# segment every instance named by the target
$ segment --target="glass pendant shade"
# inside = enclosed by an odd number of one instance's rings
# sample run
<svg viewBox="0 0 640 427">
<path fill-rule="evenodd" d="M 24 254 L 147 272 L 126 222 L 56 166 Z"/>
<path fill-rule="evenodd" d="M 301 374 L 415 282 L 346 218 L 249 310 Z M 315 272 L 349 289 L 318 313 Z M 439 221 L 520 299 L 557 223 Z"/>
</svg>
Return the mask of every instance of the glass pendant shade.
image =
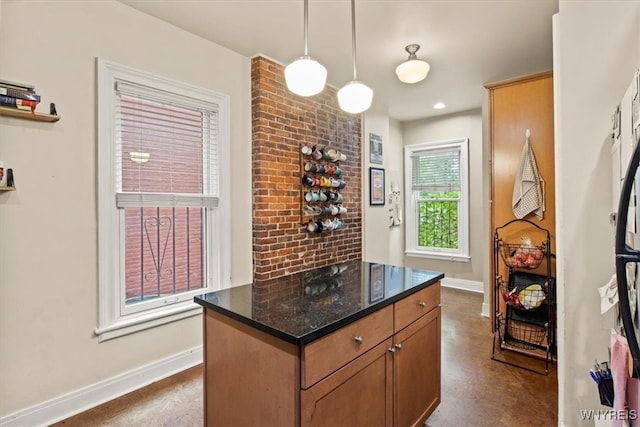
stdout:
<svg viewBox="0 0 640 427">
<path fill-rule="evenodd" d="M 351 81 L 340 89 L 337 94 L 339 105 L 342 110 L 353 114 L 357 114 L 366 111 L 371 105 L 373 97 L 373 90 L 360 81 Z"/>
<path fill-rule="evenodd" d="M 430 69 L 430 65 L 425 61 L 417 59 L 416 53 L 420 46 L 416 44 L 410 44 L 404 48 L 410 54 L 407 60 L 396 67 L 396 73 L 400 81 L 411 84 L 416 83 L 425 79 Z"/>
<path fill-rule="evenodd" d="M 425 79 L 430 69 L 430 65 L 426 62 L 421 60 L 415 59 L 410 59 L 398 65 L 396 69 L 396 73 L 400 81 L 411 84 L 416 83 Z"/>
<path fill-rule="evenodd" d="M 351 0 L 352 35 L 352 53 L 353 75 L 353 80 L 348 83 L 337 92 L 339 107 L 344 111 L 353 114 L 359 114 L 369 109 L 372 103 L 373 95 L 373 90 L 363 83 L 357 80 L 356 59 L 356 39 L 355 16 L 355 0 Z"/>
<path fill-rule="evenodd" d="M 290 64 L 285 69 L 285 79 L 288 90 L 298 95 L 308 97 L 319 93 L 324 89 L 327 76 L 327 70 L 323 65 L 309 56 L 302 56 Z"/>
<path fill-rule="evenodd" d="M 295 94 L 306 97 L 312 96 L 321 92 L 324 88 L 327 77 L 327 71 L 325 67 L 308 55 L 308 0 L 304 0 L 304 54 L 286 67 L 284 72 L 285 76 L 285 80 L 288 90 Z"/>
</svg>

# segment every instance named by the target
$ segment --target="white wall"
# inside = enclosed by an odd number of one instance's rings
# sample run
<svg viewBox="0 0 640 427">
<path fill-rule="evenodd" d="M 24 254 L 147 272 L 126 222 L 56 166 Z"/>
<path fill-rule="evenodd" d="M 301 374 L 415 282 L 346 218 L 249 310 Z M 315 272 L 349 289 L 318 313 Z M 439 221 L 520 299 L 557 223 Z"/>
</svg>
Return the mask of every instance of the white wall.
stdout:
<svg viewBox="0 0 640 427">
<path fill-rule="evenodd" d="M 390 253 L 390 248 L 388 244 L 388 203 L 383 206 L 370 206 L 369 183 L 369 168 L 374 167 L 386 169 L 385 194 L 388 194 L 389 184 L 388 169 L 391 164 L 391 153 L 397 148 L 399 141 L 389 140 L 389 120 L 386 115 L 369 110 L 363 117 L 362 134 L 362 184 L 361 188 L 362 194 L 362 207 L 363 261 L 389 263 Z M 383 164 L 371 164 L 370 159 L 370 133 L 381 137 L 383 149 Z"/>
<path fill-rule="evenodd" d="M 613 230 L 608 219 L 611 202 L 611 166 L 610 147 L 606 137 L 611 131 L 611 116 L 632 78 L 634 70 L 640 66 L 640 1 L 584 1 L 560 0 L 554 64 L 554 80 L 556 87 L 556 210 L 559 343 L 559 424 L 565 426 L 593 425 L 593 421 L 582 421 L 579 410 L 609 409 L 600 405 L 596 388 L 587 373 L 595 358 L 606 361 L 610 330 L 613 325 L 613 315 L 600 316 L 597 287 L 604 285 L 614 272 Z"/>
<path fill-rule="evenodd" d="M 469 208 L 470 216 L 470 262 L 457 262 L 436 260 L 423 258 L 405 257 L 405 265 L 409 267 L 427 269 L 444 272 L 447 278 L 484 282 L 485 278 L 485 272 L 489 264 L 488 250 L 490 246 L 489 235 L 485 219 L 488 208 L 486 190 L 483 185 L 483 171 L 486 166 L 483 162 L 482 110 L 474 110 L 404 123 L 403 128 L 403 144 L 407 145 L 426 142 L 444 141 L 462 138 L 469 138 L 469 164 L 470 204 Z M 485 284 L 485 294 L 488 298 L 488 284 Z"/>
<path fill-rule="evenodd" d="M 401 210 L 401 218 L 402 224 L 398 226 L 389 227 L 389 246 L 390 250 L 388 264 L 402 266 L 404 265 L 404 254 L 405 244 L 404 223 L 406 219 L 406 212 L 404 212 L 404 199 L 406 195 L 404 193 L 404 173 L 403 160 L 404 158 L 403 145 L 402 123 L 395 120 L 390 120 L 389 125 L 389 138 L 393 143 L 389 154 L 390 164 L 389 162 L 390 175 L 389 184 L 387 187 L 387 195 L 392 190 L 391 183 L 398 186 L 401 192 L 399 202 Z M 389 218 L 391 206 L 387 208 L 387 222 Z"/>
<path fill-rule="evenodd" d="M 363 245 L 363 260 L 373 262 L 377 262 L 444 272 L 446 276 L 443 285 L 484 292 L 482 313 L 488 316 L 490 303 L 489 283 L 487 279 L 489 261 L 488 250 L 489 238 L 487 220 L 488 203 L 487 202 L 488 189 L 483 169 L 487 163 L 486 149 L 483 134 L 483 122 L 482 109 L 469 111 L 403 123 L 389 119 L 386 115 L 370 111 L 365 114 L 363 130 Z M 397 183 L 401 191 L 400 201 L 403 211 L 406 194 L 404 186 L 404 145 L 417 143 L 449 140 L 469 137 L 470 189 L 470 262 L 453 262 L 405 256 L 405 230 L 406 212 L 402 212 L 403 225 L 390 227 L 389 196 L 392 182 Z M 385 206 L 369 206 L 369 170 L 371 166 L 384 168 L 386 176 Z M 383 165 L 370 163 L 369 148 L 369 132 L 382 136 L 383 142 Z"/>
<path fill-rule="evenodd" d="M 375 112 L 371 110 L 364 114 L 363 123 L 362 145 L 363 149 L 362 172 L 363 226 L 363 261 L 375 262 L 404 266 L 404 226 L 390 226 L 391 206 L 389 202 L 389 197 L 392 187 L 392 183 L 399 186 L 402 192 L 401 197 L 401 205 L 404 197 L 403 182 L 404 175 L 403 168 L 403 145 L 402 124 L 396 120 L 391 119 L 383 113 Z M 369 206 L 369 172 L 370 167 L 381 168 L 385 169 L 385 206 Z M 383 148 L 383 164 L 370 163 L 370 144 L 369 137 L 370 133 L 381 136 Z"/>
<path fill-rule="evenodd" d="M 96 106 L 95 58 L 100 57 L 231 95 L 232 240 L 232 284 L 250 283 L 252 275 L 251 265 L 250 110 L 250 62 L 247 58 L 136 11 L 116 1 L 2 1 L 0 7 L 0 78 L 31 83 L 42 96 L 41 111 L 48 112 L 48 102 L 55 102 L 62 119 L 53 125 L 0 117 L 0 160 L 14 169 L 17 191 L 0 193 L 0 419 L 16 412 L 162 360 L 193 351 L 203 343 L 200 316 L 102 343 L 94 335 L 98 315 L 97 311 Z"/>
</svg>

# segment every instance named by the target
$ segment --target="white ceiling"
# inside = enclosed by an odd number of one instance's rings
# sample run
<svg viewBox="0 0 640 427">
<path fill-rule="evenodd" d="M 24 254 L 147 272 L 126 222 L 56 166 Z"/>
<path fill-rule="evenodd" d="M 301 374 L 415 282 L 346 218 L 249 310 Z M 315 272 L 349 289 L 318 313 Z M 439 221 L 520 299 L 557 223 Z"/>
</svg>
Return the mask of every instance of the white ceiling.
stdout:
<svg viewBox="0 0 640 427">
<path fill-rule="evenodd" d="M 374 109 L 402 122 L 481 107 L 486 94 L 484 84 L 552 69 L 552 15 L 558 11 L 558 0 L 356 0 L 357 77 L 374 90 Z M 286 65 L 304 53 L 304 25 L 303 0 L 120 0 L 121 2 L 248 57 L 261 54 Z M 309 54 L 328 68 L 328 83 L 337 88 L 353 79 L 350 0 L 309 0 L 308 39 Z M 411 85 L 399 82 L 394 72 L 396 65 L 408 58 L 404 46 L 412 43 L 421 44 L 417 57 L 430 63 L 431 71 L 424 81 Z M 440 101 L 448 106 L 443 110 L 433 110 L 432 105 Z"/>
</svg>

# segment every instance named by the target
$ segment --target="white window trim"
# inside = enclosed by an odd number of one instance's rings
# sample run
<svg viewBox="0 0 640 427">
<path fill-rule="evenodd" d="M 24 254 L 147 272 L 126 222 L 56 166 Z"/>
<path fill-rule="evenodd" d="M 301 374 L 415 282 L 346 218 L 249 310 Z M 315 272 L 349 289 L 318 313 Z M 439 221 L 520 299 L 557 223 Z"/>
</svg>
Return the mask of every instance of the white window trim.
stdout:
<svg viewBox="0 0 640 427">
<path fill-rule="evenodd" d="M 405 195 L 406 228 L 405 233 L 405 254 L 411 257 L 426 258 L 449 261 L 464 262 L 470 262 L 469 243 L 469 161 L 468 137 L 450 140 L 433 142 L 428 142 L 404 146 Z M 460 246 L 457 251 L 443 249 L 438 251 L 419 249 L 417 242 L 417 221 L 416 202 L 414 198 L 412 187 L 412 172 L 413 165 L 411 160 L 413 153 L 429 149 L 446 148 L 459 145 L 460 151 L 461 196 L 459 218 L 459 232 L 458 241 Z"/>
<path fill-rule="evenodd" d="M 201 314 L 203 309 L 192 301 L 194 295 L 228 287 L 231 281 L 230 276 L 230 197 L 229 168 L 230 159 L 229 138 L 230 121 L 229 112 L 229 96 L 155 75 L 139 70 L 97 58 L 98 110 L 98 247 L 99 290 L 98 296 L 99 319 L 95 332 L 100 342 L 192 316 Z M 126 315 L 123 305 L 119 276 L 124 274 L 118 248 L 121 215 L 116 208 L 116 182 L 114 174 L 114 125 L 115 85 L 118 80 L 125 80 L 170 92 L 177 92 L 195 99 L 218 105 L 218 130 L 217 147 L 219 158 L 218 170 L 220 178 L 218 183 L 219 193 L 218 205 L 208 222 L 209 244 L 209 259 L 216 260 L 208 265 L 207 288 L 189 293 L 189 299 L 175 304 L 175 295 L 159 300 L 160 306 L 146 311 Z"/>
</svg>

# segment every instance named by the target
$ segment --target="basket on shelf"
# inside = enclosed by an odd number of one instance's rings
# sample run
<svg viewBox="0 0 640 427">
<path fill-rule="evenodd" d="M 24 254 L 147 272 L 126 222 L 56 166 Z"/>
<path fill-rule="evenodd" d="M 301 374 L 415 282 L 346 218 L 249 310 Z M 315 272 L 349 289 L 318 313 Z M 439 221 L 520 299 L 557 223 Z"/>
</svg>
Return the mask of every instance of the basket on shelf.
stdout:
<svg viewBox="0 0 640 427">
<path fill-rule="evenodd" d="M 541 347 L 547 335 L 547 326 L 529 323 L 511 319 L 507 322 L 503 322 L 503 333 L 504 341 L 515 347 L 531 350 L 534 350 Z"/>
<path fill-rule="evenodd" d="M 506 265 L 512 268 L 516 268 L 535 269 L 540 265 L 546 253 L 546 245 L 542 244 L 538 246 L 532 245 L 528 243 L 516 244 L 508 244 L 500 241 L 500 253 L 502 258 Z"/>
<path fill-rule="evenodd" d="M 500 280 L 499 285 L 499 290 L 506 304 L 518 309 L 525 310 L 534 310 L 540 307 L 547 297 L 546 292 L 547 283 L 542 284 L 534 283 L 529 284 L 526 286 L 514 286 L 510 290 L 507 284 Z"/>
</svg>

